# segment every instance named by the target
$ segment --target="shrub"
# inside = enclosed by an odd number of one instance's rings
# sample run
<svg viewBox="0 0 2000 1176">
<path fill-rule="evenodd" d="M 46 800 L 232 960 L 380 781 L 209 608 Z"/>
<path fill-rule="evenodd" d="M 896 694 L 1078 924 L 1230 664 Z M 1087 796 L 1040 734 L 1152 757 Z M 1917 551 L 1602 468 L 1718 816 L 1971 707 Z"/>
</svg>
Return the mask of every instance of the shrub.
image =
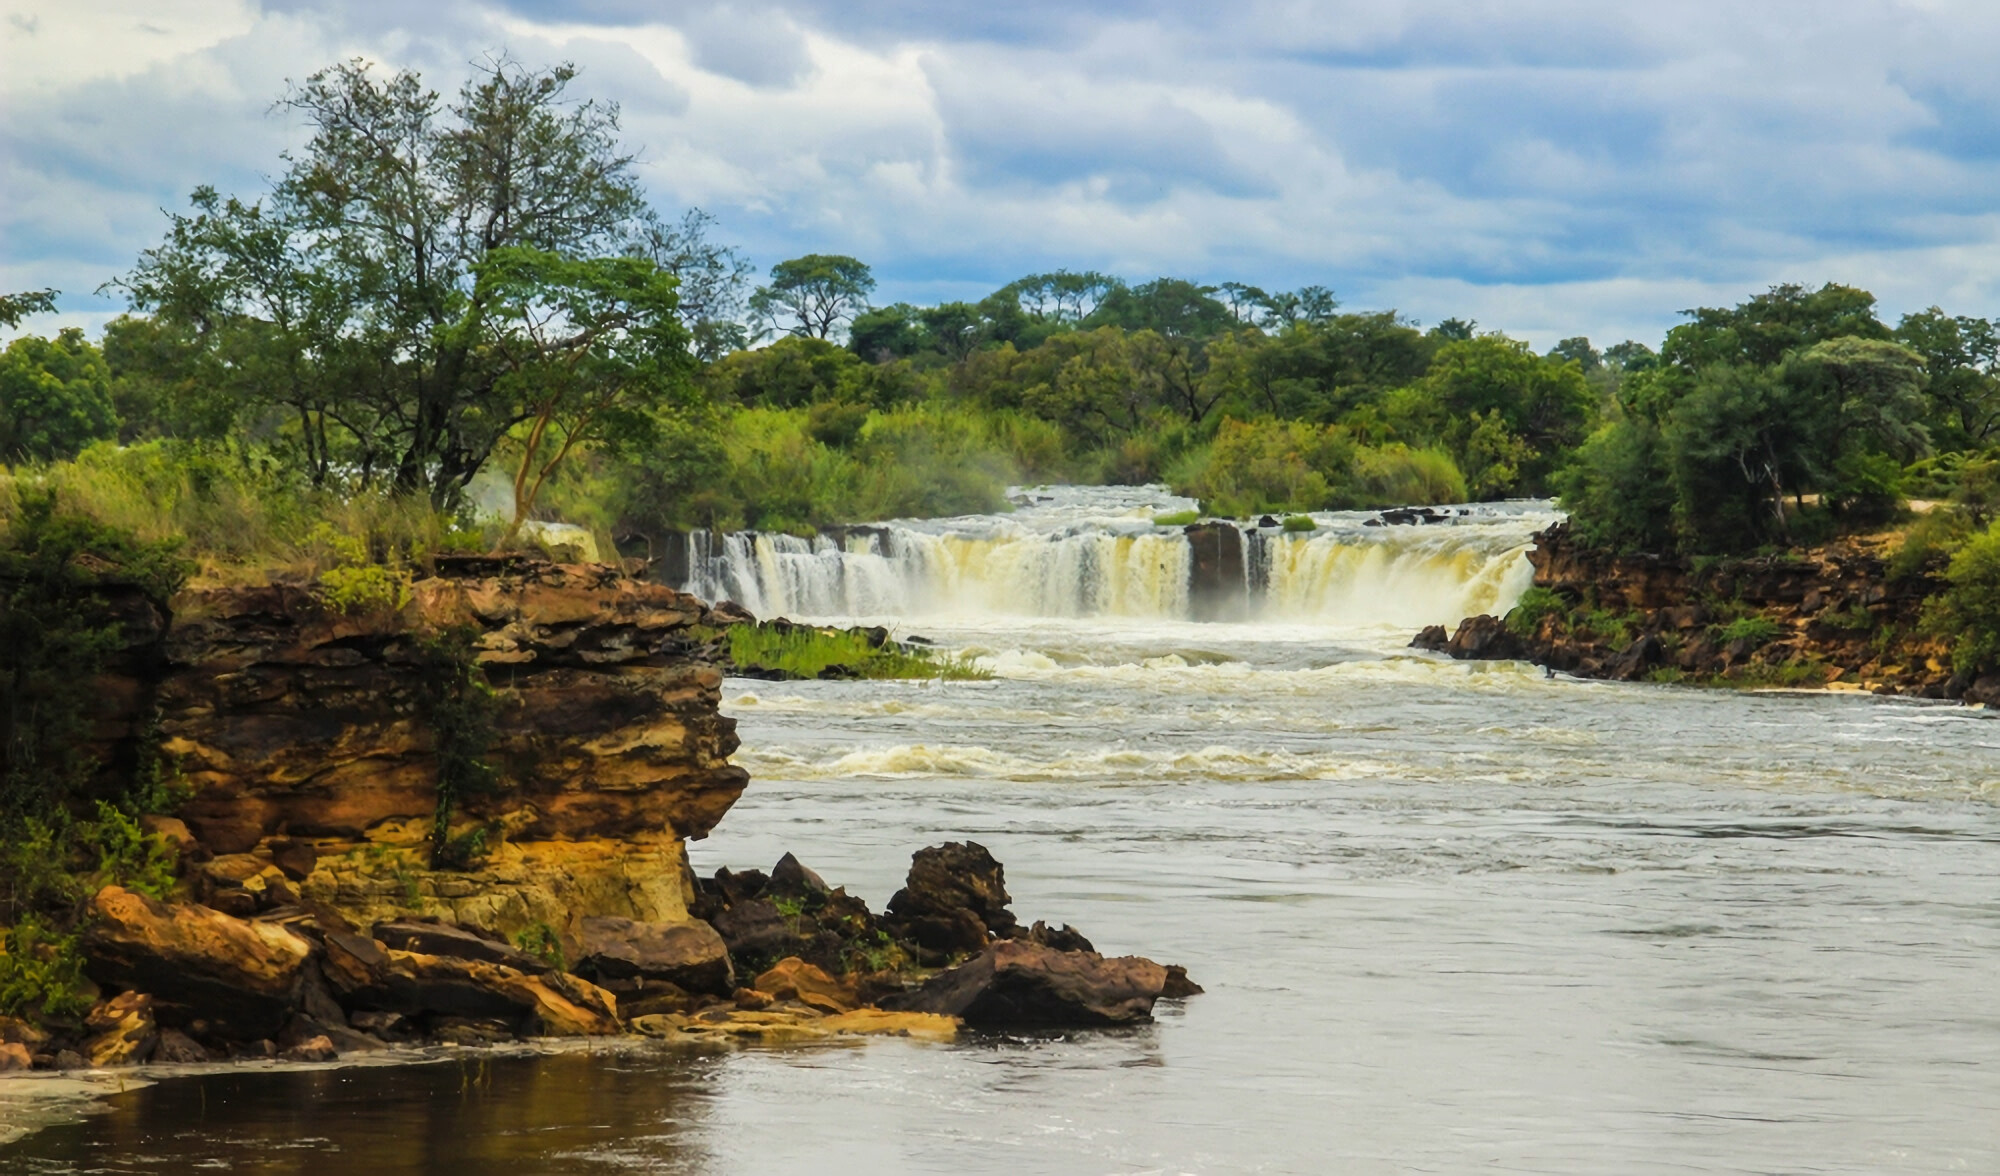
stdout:
<svg viewBox="0 0 2000 1176">
<path fill-rule="evenodd" d="M 34 1013 L 59 1017 L 78 1017 L 88 1011 L 91 1003 L 82 974 L 83 961 L 73 935 L 65 935 L 37 915 L 25 914 L 11 927 L 0 929 L 0 1014 L 15 1015 Z"/>
<path fill-rule="evenodd" d="M 1717 630 L 1717 639 L 1727 644 L 1739 641 L 1748 641 L 1753 649 L 1769 643 L 1783 633 L 1783 628 L 1775 622 L 1764 616 L 1752 614 L 1736 618 Z"/>
<path fill-rule="evenodd" d="M 1952 643 L 1953 667 L 1961 673 L 1976 674 L 2000 668 L 2000 522 L 1966 542 L 1952 558 L 1944 574 L 1948 587 L 1926 605 L 1927 627 Z"/>
<path fill-rule="evenodd" d="M 1317 530 L 1318 524 L 1310 516 L 1302 515 L 1288 515 L 1282 521 L 1282 530 L 1287 533 L 1309 532 Z"/>
<path fill-rule="evenodd" d="M 1157 526 L 1167 527 L 1184 526 L 1197 522 L 1200 516 L 1198 511 L 1193 510 L 1154 515 L 1152 521 Z"/>
<path fill-rule="evenodd" d="M 1532 637 L 1539 629 L 1544 618 L 1551 616 L 1567 619 L 1570 605 L 1561 595 L 1550 589 L 1532 587 L 1524 591 L 1514 607 L 1505 615 L 1504 624 L 1508 630 L 1521 637 Z"/>
<path fill-rule="evenodd" d="M 738 624 L 728 630 L 731 659 L 740 667 L 759 669 L 798 678 L 816 678 L 831 667 L 841 667 L 854 676 L 871 679 L 913 679 L 984 680 L 992 675 L 956 655 L 940 655 L 924 649 L 908 649 L 892 644 L 876 647 L 865 632 L 763 624 Z"/>
</svg>

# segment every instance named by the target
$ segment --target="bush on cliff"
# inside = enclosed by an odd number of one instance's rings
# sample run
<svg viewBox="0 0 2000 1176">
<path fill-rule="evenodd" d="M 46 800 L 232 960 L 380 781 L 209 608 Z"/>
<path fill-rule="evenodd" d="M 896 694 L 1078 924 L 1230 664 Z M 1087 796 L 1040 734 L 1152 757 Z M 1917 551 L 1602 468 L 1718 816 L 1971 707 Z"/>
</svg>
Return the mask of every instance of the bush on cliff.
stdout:
<svg viewBox="0 0 2000 1176">
<path fill-rule="evenodd" d="M 1952 642 L 1954 669 L 1965 674 L 1978 674 L 2000 670 L 2000 522 L 1970 540 L 1953 556 L 1944 576 L 1950 586 L 1930 603 L 1926 616 L 1936 632 Z"/>
<path fill-rule="evenodd" d="M 1225 419 L 1208 445 L 1188 452 L 1167 475 L 1174 492 L 1200 499 L 1209 514 L 1242 517 L 1268 512 L 1357 509 L 1397 505 L 1435 505 L 1466 500 L 1467 482 L 1449 456 L 1436 449 L 1413 449 L 1399 442 L 1374 447 L 1358 442 L 1347 428 L 1296 421 Z"/>
<path fill-rule="evenodd" d="M 114 782 L 101 779 L 93 745 L 100 694 L 98 675 L 134 637 L 113 598 L 124 593 L 161 612 L 190 570 L 176 542 L 150 542 L 60 507 L 53 492 L 30 492 L 20 496 L 0 538 L 0 922 L 12 924 L 37 911 L 61 918 L 89 886 L 116 882 L 156 891 L 164 885 L 165 848 L 141 830 L 137 819 L 172 802 L 173 790 L 152 746 L 139 748 L 140 760 Z"/>
</svg>

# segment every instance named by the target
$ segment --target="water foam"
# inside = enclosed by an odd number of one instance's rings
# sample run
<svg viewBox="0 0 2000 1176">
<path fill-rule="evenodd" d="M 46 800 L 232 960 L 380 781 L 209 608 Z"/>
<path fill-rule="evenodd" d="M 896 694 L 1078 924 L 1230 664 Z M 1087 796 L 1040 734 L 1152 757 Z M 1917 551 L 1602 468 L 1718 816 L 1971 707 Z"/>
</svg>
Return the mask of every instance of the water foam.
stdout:
<svg viewBox="0 0 2000 1176">
<path fill-rule="evenodd" d="M 1015 513 L 940 520 L 903 520 L 839 530 L 811 538 L 752 532 L 690 536 L 686 589 L 711 600 L 734 599 L 759 615 L 828 618 L 1025 616 L 1047 618 L 1187 619 L 1193 615 L 1194 543 L 1181 527 L 1155 527 L 1152 514 L 1194 505 L 1159 488 L 1055 487 L 1019 494 L 1025 505 Z M 1360 626 L 1448 625 L 1477 612 L 1504 612 L 1532 580 L 1526 555 L 1533 533 L 1557 518 L 1543 503 L 1513 503 L 1453 508 L 1442 525 L 1378 526 L 1363 512 L 1321 512 L 1314 532 L 1289 532 L 1221 522 L 1240 534 L 1242 595 L 1257 620 Z"/>
</svg>

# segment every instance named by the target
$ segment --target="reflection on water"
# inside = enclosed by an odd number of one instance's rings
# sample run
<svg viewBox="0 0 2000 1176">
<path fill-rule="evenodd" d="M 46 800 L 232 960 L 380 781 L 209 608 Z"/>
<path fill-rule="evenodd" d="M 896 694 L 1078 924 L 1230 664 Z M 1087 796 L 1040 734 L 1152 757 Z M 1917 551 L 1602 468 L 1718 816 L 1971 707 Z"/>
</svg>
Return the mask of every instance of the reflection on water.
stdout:
<svg viewBox="0 0 2000 1176">
<path fill-rule="evenodd" d="M 691 847 L 696 867 L 770 865 L 786 850 L 879 906 L 900 883 L 913 848 L 949 839 L 978 839 L 1003 860 L 1020 914 L 1079 925 L 1103 948 L 1185 963 L 1207 990 L 1141 1033 L 938 1046 L 901 1042 L 690 1058 L 670 1054 L 493 1061 L 483 1082 L 454 1066 L 171 1082 L 118 1099 L 108 1113 L 0 1151 L 0 1169 L 35 1172 L 540 1173 L 1673 1172 L 2000 1173 L 2000 720 L 1964 709 L 1823 694 L 1749 694 L 1552 680 L 1522 666 L 1461 664 L 1406 652 L 1407 629 L 1199 625 L 1171 620 L 924 619 L 920 633 L 984 655 L 1000 676 L 980 683 L 732 682 L 726 690 L 756 781 L 714 836 Z"/>
<path fill-rule="evenodd" d="M 382 1176 L 461 1172 L 584 1173 L 619 1167 L 626 1158 L 644 1158 L 643 1171 L 703 1171 L 707 1160 L 696 1127 L 710 1096 L 713 1059 L 686 1055 L 601 1055 L 567 1053 L 538 1058 L 483 1058 L 399 1067 L 281 1072 L 230 1072 L 197 1080 L 169 1081 L 115 1097 L 106 1110 L 79 1123 L 48 1129 L 7 1157 L 9 1172 L 178 1173 L 205 1169 L 307 1176 Z"/>
</svg>

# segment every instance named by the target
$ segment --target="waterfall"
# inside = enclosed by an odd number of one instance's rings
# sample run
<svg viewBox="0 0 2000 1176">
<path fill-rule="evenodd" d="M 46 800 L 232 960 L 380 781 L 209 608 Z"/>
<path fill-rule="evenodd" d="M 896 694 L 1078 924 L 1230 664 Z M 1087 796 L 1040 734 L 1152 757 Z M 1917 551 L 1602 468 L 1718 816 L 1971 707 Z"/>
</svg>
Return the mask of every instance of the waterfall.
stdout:
<svg viewBox="0 0 2000 1176">
<path fill-rule="evenodd" d="M 1191 527 L 1155 525 L 1153 516 L 1187 510 L 1194 504 L 1155 487 L 1054 487 L 1016 493 L 1014 514 L 895 522 L 832 529 L 812 538 L 757 532 L 689 534 L 684 589 L 707 600 L 735 600 L 759 616 L 838 617 L 1004 616 L 1259 620 L 1277 622 L 1414 627 L 1509 608 L 1533 575 L 1525 557 L 1533 533 L 1557 518 L 1543 503 L 1513 503 L 1454 508 L 1430 525 L 1384 525 L 1370 512 L 1326 512 L 1314 516 L 1319 528 L 1305 533 L 1220 520 Z"/>
</svg>

